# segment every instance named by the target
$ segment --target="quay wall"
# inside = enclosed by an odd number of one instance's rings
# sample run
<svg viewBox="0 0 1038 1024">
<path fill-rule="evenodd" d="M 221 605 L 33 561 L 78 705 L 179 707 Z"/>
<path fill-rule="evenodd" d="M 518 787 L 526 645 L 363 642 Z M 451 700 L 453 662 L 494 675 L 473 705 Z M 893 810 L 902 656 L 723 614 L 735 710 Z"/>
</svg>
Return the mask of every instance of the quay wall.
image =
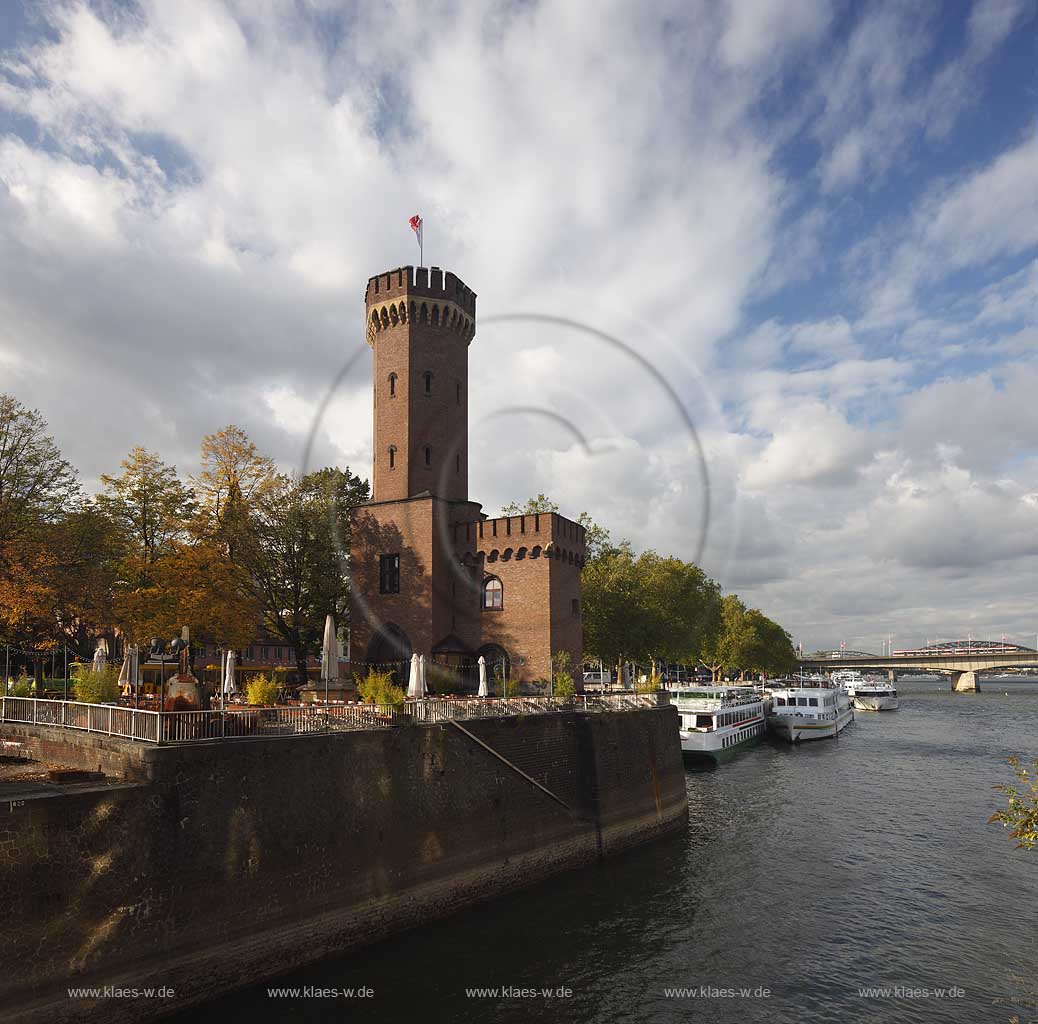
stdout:
<svg viewBox="0 0 1038 1024">
<path fill-rule="evenodd" d="M 0 896 L 6 935 L 0 999 L 5 1021 L 28 1024 L 99 1020 L 109 1024 L 155 1017 L 332 954 L 340 953 L 568 869 L 585 868 L 606 856 L 684 826 L 688 813 L 675 710 L 670 707 L 606 713 L 576 713 L 465 721 L 464 728 L 554 794 L 555 801 L 452 724 L 339 734 L 217 742 L 165 747 L 74 734 L 65 753 L 54 748 L 56 732 L 0 724 L 2 737 L 35 741 L 53 760 L 94 768 L 124 754 L 122 777 L 136 785 L 80 788 L 21 801 L 0 799 Z M 172 999 L 68 998 L 68 986 L 174 989 Z"/>
</svg>

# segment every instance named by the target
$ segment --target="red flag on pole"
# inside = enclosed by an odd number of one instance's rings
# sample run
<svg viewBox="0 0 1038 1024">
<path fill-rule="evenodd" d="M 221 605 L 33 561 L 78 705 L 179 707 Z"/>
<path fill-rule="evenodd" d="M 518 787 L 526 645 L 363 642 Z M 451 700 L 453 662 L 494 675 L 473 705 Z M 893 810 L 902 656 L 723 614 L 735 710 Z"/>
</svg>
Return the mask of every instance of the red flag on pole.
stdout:
<svg viewBox="0 0 1038 1024">
<path fill-rule="evenodd" d="M 409 225 L 416 235 L 420 250 L 420 265 L 424 265 L 423 244 L 423 222 L 421 216 L 416 214 L 409 218 Z"/>
</svg>

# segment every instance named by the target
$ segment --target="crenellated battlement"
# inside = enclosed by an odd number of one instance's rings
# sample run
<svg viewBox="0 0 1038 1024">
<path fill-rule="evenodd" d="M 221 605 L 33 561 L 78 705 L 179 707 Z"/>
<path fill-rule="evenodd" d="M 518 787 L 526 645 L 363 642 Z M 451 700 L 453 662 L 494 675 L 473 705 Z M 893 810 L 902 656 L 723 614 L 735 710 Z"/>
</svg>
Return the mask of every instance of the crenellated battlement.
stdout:
<svg viewBox="0 0 1038 1024">
<path fill-rule="evenodd" d="M 483 519 L 478 521 L 457 523 L 452 526 L 454 543 L 465 545 L 474 544 L 476 554 L 484 559 L 486 564 L 501 561 L 532 559 L 549 557 L 582 567 L 585 559 L 585 529 L 581 524 L 555 513 L 534 513 Z"/>
<path fill-rule="evenodd" d="M 407 266 L 369 278 L 365 296 L 367 315 L 367 343 L 373 347 L 377 335 L 383 330 L 402 324 L 420 324 L 455 332 L 469 344 L 475 332 L 475 294 L 452 273 L 435 268 L 415 268 Z"/>
<path fill-rule="evenodd" d="M 469 288 L 454 274 L 437 267 L 428 268 L 424 267 L 403 266 L 374 276 L 368 280 L 365 295 L 366 307 L 386 303 L 403 296 L 411 298 L 426 298 L 453 303 L 471 318 L 475 317 L 476 293 Z"/>
</svg>

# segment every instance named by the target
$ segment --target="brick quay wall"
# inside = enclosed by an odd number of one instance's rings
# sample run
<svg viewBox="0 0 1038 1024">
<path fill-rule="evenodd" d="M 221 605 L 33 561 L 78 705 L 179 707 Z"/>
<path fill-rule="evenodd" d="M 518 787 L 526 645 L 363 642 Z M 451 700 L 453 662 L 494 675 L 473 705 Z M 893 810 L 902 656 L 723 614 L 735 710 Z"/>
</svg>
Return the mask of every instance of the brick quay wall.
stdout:
<svg viewBox="0 0 1038 1024">
<path fill-rule="evenodd" d="M 59 731 L 0 724 L 0 735 L 60 763 L 112 771 L 122 759 L 121 786 L 86 786 L 20 800 L 0 800 L 0 898 L 7 933 L 0 996 L 4 1021 L 28 1024 L 104 1020 L 106 1024 L 152 1018 L 372 941 L 566 870 L 589 867 L 601 858 L 684 827 L 688 813 L 675 710 L 670 707 L 619 712 L 558 714 L 466 721 L 463 727 L 558 797 L 564 807 L 451 724 L 362 732 L 159 747 L 76 733 L 64 747 Z M 172 987 L 174 998 L 68 998 L 68 986 Z"/>
</svg>

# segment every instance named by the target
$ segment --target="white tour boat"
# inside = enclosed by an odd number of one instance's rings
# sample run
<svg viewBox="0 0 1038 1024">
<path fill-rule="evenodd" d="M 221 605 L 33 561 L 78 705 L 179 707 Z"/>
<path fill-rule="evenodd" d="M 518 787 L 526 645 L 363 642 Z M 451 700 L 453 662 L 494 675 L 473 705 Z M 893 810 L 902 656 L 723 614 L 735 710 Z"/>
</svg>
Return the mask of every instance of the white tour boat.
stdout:
<svg viewBox="0 0 1038 1024">
<path fill-rule="evenodd" d="M 874 711 L 897 710 L 899 706 L 899 700 L 897 691 L 894 685 L 880 680 L 866 680 L 856 685 L 852 697 L 853 707 L 858 710 L 867 711 Z"/>
<path fill-rule="evenodd" d="M 760 739 L 766 731 L 764 699 L 753 686 L 705 683 L 698 685 L 683 684 L 668 684 L 672 704 L 676 706 L 679 716 L 679 734 L 683 752 L 691 756 L 706 757 L 718 762 Z"/>
<path fill-rule="evenodd" d="M 771 707 L 768 718 L 768 726 L 775 735 L 790 742 L 795 742 L 836 737 L 853 719 L 853 712 L 848 698 L 841 688 L 817 683 L 810 686 L 794 686 L 772 691 Z"/>
<path fill-rule="evenodd" d="M 831 680 L 834 685 L 842 689 L 847 696 L 853 700 L 856 688 L 868 681 L 866 679 L 860 671 L 853 669 L 838 669 L 832 673 Z"/>
</svg>

